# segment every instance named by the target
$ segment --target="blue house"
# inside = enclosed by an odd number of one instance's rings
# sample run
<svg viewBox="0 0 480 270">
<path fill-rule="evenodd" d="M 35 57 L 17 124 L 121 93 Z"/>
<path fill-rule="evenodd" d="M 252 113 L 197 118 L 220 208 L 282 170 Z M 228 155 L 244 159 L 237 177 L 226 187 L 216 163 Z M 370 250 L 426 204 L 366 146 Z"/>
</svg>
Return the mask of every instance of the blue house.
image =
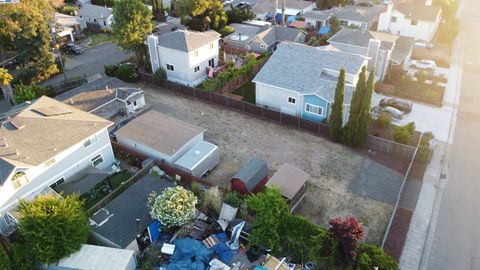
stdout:
<svg viewBox="0 0 480 270">
<path fill-rule="evenodd" d="M 362 67 L 367 64 L 367 60 L 364 56 L 337 51 L 325 50 L 318 48 L 300 44 L 284 42 L 278 45 L 277 49 L 253 80 L 256 88 L 256 104 L 280 111 L 283 113 L 297 116 L 316 122 L 328 122 L 331 111 L 331 106 L 334 100 L 336 86 L 340 70 L 344 68 L 346 72 L 346 85 L 344 103 L 344 123 L 348 118 L 349 108 L 357 80 Z"/>
</svg>

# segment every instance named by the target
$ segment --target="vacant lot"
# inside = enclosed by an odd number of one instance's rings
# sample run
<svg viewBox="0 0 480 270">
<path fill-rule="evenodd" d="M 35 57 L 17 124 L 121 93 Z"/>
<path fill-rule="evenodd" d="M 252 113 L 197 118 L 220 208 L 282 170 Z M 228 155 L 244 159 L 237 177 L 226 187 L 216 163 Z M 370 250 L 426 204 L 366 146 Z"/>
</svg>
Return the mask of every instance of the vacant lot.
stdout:
<svg viewBox="0 0 480 270">
<path fill-rule="evenodd" d="M 373 175 L 381 177 L 381 173 L 390 173 L 384 166 L 372 161 L 365 166 L 366 158 L 355 151 L 339 144 L 335 144 L 317 136 L 226 109 L 222 107 L 175 95 L 167 90 L 153 89 L 146 85 L 140 85 L 145 92 L 147 101 L 154 109 L 182 120 L 207 128 L 206 139 L 218 145 L 221 152 L 221 162 L 207 179 L 220 186 L 229 187 L 229 180 L 247 159 L 256 156 L 263 158 L 268 162 L 271 176 L 284 163 L 289 163 L 302 169 L 311 175 L 311 179 L 306 198 L 296 212 L 321 225 L 326 225 L 329 218 L 339 215 L 356 215 L 368 230 L 368 241 L 379 243 L 383 234 L 392 208 L 390 204 L 354 194 L 350 189 L 351 183 L 365 170 L 379 172 Z"/>
</svg>

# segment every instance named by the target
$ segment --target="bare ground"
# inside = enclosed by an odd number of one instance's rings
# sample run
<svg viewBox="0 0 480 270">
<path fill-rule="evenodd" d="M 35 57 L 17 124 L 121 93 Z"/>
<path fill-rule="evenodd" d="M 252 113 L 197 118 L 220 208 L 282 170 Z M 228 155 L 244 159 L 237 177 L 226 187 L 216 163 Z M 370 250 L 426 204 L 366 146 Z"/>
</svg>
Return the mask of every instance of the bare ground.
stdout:
<svg viewBox="0 0 480 270">
<path fill-rule="evenodd" d="M 147 101 L 154 109 L 190 123 L 195 124 L 208 129 L 205 136 L 206 140 L 218 145 L 221 153 L 221 162 L 206 179 L 219 186 L 229 187 L 229 180 L 247 159 L 254 156 L 259 156 L 267 161 L 271 176 L 284 163 L 288 163 L 298 167 L 311 175 L 305 199 L 295 212 L 320 225 L 325 226 L 330 218 L 339 215 L 353 215 L 359 218 L 367 230 L 367 242 L 380 243 L 392 209 L 391 205 L 353 194 L 349 189 L 350 184 L 362 167 L 365 157 L 357 152 L 342 145 L 333 143 L 320 137 L 275 123 L 264 120 L 190 98 L 174 95 L 169 90 L 154 89 L 147 85 L 139 85 L 145 92 Z"/>
</svg>

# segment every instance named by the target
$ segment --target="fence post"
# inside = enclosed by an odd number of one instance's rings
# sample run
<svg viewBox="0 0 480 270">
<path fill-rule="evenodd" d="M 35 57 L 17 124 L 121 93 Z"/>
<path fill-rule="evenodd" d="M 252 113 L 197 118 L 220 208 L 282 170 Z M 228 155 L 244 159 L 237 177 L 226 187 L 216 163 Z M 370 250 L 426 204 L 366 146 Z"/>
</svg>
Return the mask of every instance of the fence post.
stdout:
<svg viewBox="0 0 480 270">
<path fill-rule="evenodd" d="M 207 92 L 209 93 L 209 99 L 210 103 L 214 102 L 212 100 L 212 93 L 211 92 Z"/>
</svg>

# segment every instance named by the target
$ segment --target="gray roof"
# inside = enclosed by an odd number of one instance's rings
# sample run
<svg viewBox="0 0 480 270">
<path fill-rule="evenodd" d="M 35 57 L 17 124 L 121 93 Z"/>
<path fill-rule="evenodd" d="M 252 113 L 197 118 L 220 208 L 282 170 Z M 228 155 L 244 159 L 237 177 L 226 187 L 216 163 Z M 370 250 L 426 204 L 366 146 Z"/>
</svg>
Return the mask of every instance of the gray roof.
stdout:
<svg viewBox="0 0 480 270">
<path fill-rule="evenodd" d="M 211 143 L 204 141 L 200 141 L 175 162 L 175 165 L 177 165 L 185 168 L 192 169 L 196 167 L 211 153 L 216 149 L 218 148 L 217 146 Z"/>
<path fill-rule="evenodd" d="M 181 24 L 170 21 L 168 22 L 163 22 L 155 26 L 155 35 L 156 35 L 160 36 L 179 29 L 181 30 L 185 30 L 186 28 L 186 26 Z"/>
<path fill-rule="evenodd" d="M 160 195 L 167 187 L 173 187 L 174 184 L 158 178 L 148 174 L 141 179 L 126 190 L 106 206 L 103 208 L 108 211 L 110 216 L 106 222 L 100 226 L 91 229 L 119 246 L 123 248 L 127 247 L 136 237 L 137 233 L 137 225 L 136 218 L 140 219 L 138 226 L 140 231 L 144 230 L 152 221 L 147 205 L 147 201 L 149 194 L 153 191 Z M 98 223 L 104 220 L 95 220 Z M 95 215 L 91 218 L 95 219 Z"/>
<path fill-rule="evenodd" d="M 3 185 L 6 180 L 14 170 L 16 167 L 15 165 L 8 161 L 3 159 L 0 159 L 0 187 Z"/>
<path fill-rule="evenodd" d="M 285 41 L 296 41 L 298 36 L 305 33 L 301 30 L 296 28 L 283 27 L 279 25 L 275 25 L 270 27 L 263 27 L 251 25 L 243 24 L 231 24 L 236 30 L 235 32 L 225 38 L 231 40 L 238 42 L 245 43 L 249 43 L 253 42 L 264 43 L 270 45 L 276 42 Z M 248 36 L 245 40 L 238 39 L 239 36 Z"/>
<path fill-rule="evenodd" d="M 96 5 L 89 4 L 85 4 L 79 9 L 78 14 L 79 16 L 93 18 L 103 18 L 105 19 L 112 15 L 112 9 L 110 8 L 105 7 Z"/>
<path fill-rule="evenodd" d="M 260 0 L 255 3 L 252 8 L 252 12 L 257 13 L 255 14 L 272 12 L 274 7 L 273 1 L 269 0 Z M 295 9 L 303 11 L 305 9 L 315 4 L 313 3 L 315 2 L 300 0 L 285 0 L 286 3 L 285 6 L 286 9 Z M 279 1 L 278 6 L 279 9 L 281 9 L 283 5 L 282 1 Z"/>
<path fill-rule="evenodd" d="M 232 26 L 235 30 L 235 32 L 223 38 L 224 39 L 230 40 L 238 42 L 242 42 L 246 43 L 257 36 L 257 34 L 261 32 L 264 28 L 260 26 L 247 24 L 235 23 L 233 23 L 229 25 Z"/>
<path fill-rule="evenodd" d="M 80 86 L 69 91 L 63 94 L 56 96 L 55 99 L 62 101 L 64 101 L 74 96 L 84 92 L 92 91 L 96 91 L 96 90 L 109 88 L 111 89 L 121 87 L 125 87 L 126 85 L 124 82 L 115 77 L 103 77 L 101 78 L 96 80 Z"/>
<path fill-rule="evenodd" d="M 246 188 L 249 192 L 253 190 L 256 186 L 264 177 L 268 175 L 268 169 L 266 161 L 257 157 L 250 159 L 245 163 L 244 163 L 242 167 L 231 179 L 238 179 L 245 183 Z"/>
<path fill-rule="evenodd" d="M 312 11 L 304 13 L 302 17 L 306 18 L 310 18 L 318 20 L 325 21 L 329 19 L 331 15 L 323 11 Z"/>
<path fill-rule="evenodd" d="M 172 49 L 185 52 L 189 52 L 197 49 L 201 47 L 217 40 L 220 38 L 220 34 L 212 30 L 201 32 L 186 30 L 175 30 L 177 31 L 170 32 L 163 35 L 159 38 L 158 46 Z"/>
<path fill-rule="evenodd" d="M 332 102 L 336 83 L 336 80 L 328 80 L 328 76 L 323 76 L 326 69 L 327 70 L 339 71 L 343 67 L 347 74 L 358 75 L 365 60 L 365 57 L 358 55 L 335 51 L 322 50 L 317 48 L 299 44 L 291 43 L 281 43 L 267 62 L 253 80 L 256 83 L 261 83 L 298 92 L 302 94 L 309 94 L 316 93 L 329 102 Z"/>
<path fill-rule="evenodd" d="M 381 13 L 385 10 L 385 6 L 381 5 L 369 7 L 359 6 L 347 6 L 343 7 L 333 8 L 327 11 L 332 15 L 336 17 L 340 20 L 350 20 L 364 22 L 369 23 L 376 19 L 379 15 Z"/>
<path fill-rule="evenodd" d="M 441 8 L 437 6 L 427 6 L 423 4 L 406 3 L 402 3 L 395 7 L 395 9 L 402 13 L 408 18 L 410 18 L 416 20 L 431 21 L 435 21 L 440 13 L 441 13 Z"/>
<path fill-rule="evenodd" d="M 398 38 L 398 36 L 386 33 L 366 30 L 346 28 L 343 28 L 328 40 L 328 42 L 340 43 L 345 44 L 368 48 L 369 42 L 371 39 L 380 40 L 381 44 L 380 48 L 384 50 L 390 50 L 393 46 Z"/>
<path fill-rule="evenodd" d="M 400 36 L 397 40 L 395 44 L 395 48 L 392 53 L 391 57 L 393 61 L 397 64 L 400 64 L 404 62 L 410 56 L 414 46 L 415 41 L 413 37 Z"/>
<path fill-rule="evenodd" d="M 89 113 L 82 111 L 58 101 L 44 96 L 33 101 L 31 105 L 27 107 L 17 114 L 6 120 L 1 124 L 0 131 L 0 159 L 17 167 L 25 167 L 38 166 L 76 144 L 78 144 L 99 131 L 112 125 L 114 123 Z M 0 182 L 5 182 L 3 173 Z"/>
</svg>

